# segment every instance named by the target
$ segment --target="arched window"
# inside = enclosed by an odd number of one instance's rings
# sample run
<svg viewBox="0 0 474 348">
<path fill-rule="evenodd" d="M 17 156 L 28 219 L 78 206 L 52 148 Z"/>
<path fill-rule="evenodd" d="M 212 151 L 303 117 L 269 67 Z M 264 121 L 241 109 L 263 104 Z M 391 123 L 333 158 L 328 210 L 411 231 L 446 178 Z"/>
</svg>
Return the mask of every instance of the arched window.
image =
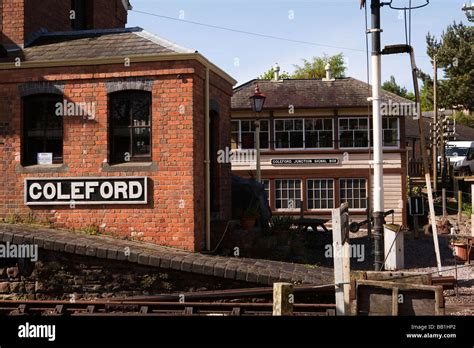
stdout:
<svg viewBox="0 0 474 348">
<path fill-rule="evenodd" d="M 63 163 L 63 118 L 56 115 L 57 104 L 62 102 L 62 96 L 53 94 L 43 94 L 24 97 L 23 102 L 24 117 L 23 124 L 23 154 L 22 159 L 23 165 L 34 165 L 38 164 L 38 153 L 52 153 L 53 163 L 58 164 Z"/>
<path fill-rule="evenodd" d="M 127 90 L 113 93 L 109 95 L 109 161 L 112 163 L 136 162 L 151 161 L 151 93 L 146 91 L 131 91 Z"/>
</svg>

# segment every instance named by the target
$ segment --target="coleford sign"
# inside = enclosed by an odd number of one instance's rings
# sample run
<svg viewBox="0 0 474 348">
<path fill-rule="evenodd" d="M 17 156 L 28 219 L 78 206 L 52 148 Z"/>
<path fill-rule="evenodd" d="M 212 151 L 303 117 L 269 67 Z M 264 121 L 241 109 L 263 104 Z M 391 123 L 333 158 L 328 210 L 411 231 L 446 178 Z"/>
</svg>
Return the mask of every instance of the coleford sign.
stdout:
<svg viewBox="0 0 474 348">
<path fill-rule="evenodd" d="M 147 177 L 110 177 L 94 178 L 89 177 L 85 178 L 31 178 L 25 179 L 25 205 L 88 205 L 111 204 L 147 204 Z"/>
</svg>

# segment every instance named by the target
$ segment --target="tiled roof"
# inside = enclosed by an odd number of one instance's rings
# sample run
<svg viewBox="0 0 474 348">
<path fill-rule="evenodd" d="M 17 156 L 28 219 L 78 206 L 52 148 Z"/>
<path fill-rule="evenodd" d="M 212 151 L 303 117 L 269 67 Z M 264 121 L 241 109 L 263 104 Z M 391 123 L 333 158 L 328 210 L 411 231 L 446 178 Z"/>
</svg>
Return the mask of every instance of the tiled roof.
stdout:
<svg viewBox="0 0 474 348">
<path fill-rule="evenodd" d="M 315 79 L 286 79 L 281 81 L 259 80 L 252 80 L 245 84 L 235 88 L 232 100 L 232 109 L 251 109 L 249 98 L 254 92 L 255 87 L 258 82 L 261 92 L 267 95 L 265 108 L 274 109 L 287 109 L 291 104 L 296 108 L 333 108 L 356 107 L 366 107 L 370 104 L 367 99 L 370 94 L 368 84 L 353 78 L 341 78 L 334 81 L 327 81 Z M 382 99 L 385 101 L 392 100 L 392 102 L 409 103 L 410 101 L 388 92 L 382 91 Z"/>
<path fill-rule="evenodd" d="M 46 32 L 38 34 L 32 42 L 28 43 L 27 47 L 23 51 L 24 57 L 24 61 L 49 61 L 75 59 L 108 58 L 147 55 L 161 55 L 181 53 L 193 53 L 197 51 L 182 47 L 169 41 L 147 32 L 141 28 L 135 27 L 136 28 L 116 29 L 75 31 L 61 32 Z"/>
</svg>

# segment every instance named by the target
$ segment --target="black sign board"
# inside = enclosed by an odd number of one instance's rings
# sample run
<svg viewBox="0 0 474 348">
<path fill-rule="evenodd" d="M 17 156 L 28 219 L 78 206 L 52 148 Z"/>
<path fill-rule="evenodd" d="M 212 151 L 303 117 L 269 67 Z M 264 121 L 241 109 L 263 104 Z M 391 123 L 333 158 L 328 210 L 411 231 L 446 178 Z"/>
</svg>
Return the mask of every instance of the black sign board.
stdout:
<svg viewBox="0 0 474 348">
<path fill-rule="evenodd" d="M 328 164 L 338 164 L 339 160 L 336 158 L 322 158 L 320 159 L 272 159 L 271 162 L 272 165 L 309 165 Z"/>
<path fill-rule="evenodd" d="M 410 197 L 409 202 L 409 212 L 411 216 L 423 216 L 424 214 L 424 201 L 423 197 Z"/>
<path fill-rule="evenodd" d="M 111 204 L 147 204 L 147 177 L 104 177 L 98 178 L 86 177 L 84 178 L 31 178 L 25 179 L 25 183 L 24 192 L 26 205 L 88 205 Z"/>
</svg>

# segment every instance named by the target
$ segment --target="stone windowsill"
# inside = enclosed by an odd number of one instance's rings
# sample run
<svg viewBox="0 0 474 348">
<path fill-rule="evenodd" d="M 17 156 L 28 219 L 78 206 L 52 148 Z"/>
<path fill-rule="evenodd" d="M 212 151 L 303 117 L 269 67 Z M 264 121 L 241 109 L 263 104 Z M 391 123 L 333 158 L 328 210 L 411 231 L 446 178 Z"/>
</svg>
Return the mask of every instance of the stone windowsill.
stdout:
<svg viewBox="0 0 474 348">
<path fill-rule="evenodd" d="M 105 172 L 154 172 L 158 170 L 158 165 L 154 162 L 126 162 L 128 163 L 114 164 L 112 165 L 108 163 L 102 163 L 102 171 Z"/>
<path fill-rule="evenodd" d="M 16 172 L 19 173 L 64 173 L 69 171 L 69 167 L 65 164 L 53 164 L 51 165 L 36 165 L 26 166 L 18 165 L 16 168 Z"/>
</svg>

